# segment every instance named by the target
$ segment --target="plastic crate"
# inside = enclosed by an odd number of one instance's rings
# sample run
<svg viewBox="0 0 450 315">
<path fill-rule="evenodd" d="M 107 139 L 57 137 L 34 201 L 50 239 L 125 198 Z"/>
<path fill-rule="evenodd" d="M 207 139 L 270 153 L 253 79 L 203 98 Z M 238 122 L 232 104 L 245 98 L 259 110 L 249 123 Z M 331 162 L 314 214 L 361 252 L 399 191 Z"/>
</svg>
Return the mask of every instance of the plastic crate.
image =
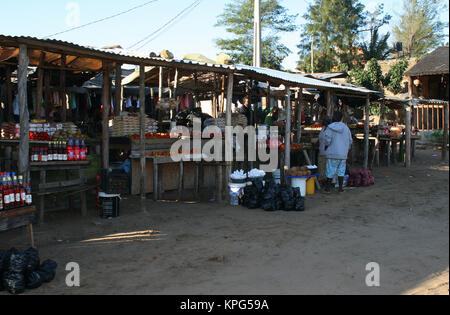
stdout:
<svg viewBox="0 0 450 315">
<path fill-rule="evenodd" d="M 131 189 L 130 185 L 131 179 L 129 174 L 121 170 L 111 170 L 113 171 L 105 170 L 101 170 L 101 190 L 108 194 L 112 194 L 129 195 Z"/>
<path fill-rule="evenodd" d="M 118 217 L 120 214 L 120 197 L 101 197 L 100 195 L 101 211 L 100 216 L 105 219 Z"/>
</svg>

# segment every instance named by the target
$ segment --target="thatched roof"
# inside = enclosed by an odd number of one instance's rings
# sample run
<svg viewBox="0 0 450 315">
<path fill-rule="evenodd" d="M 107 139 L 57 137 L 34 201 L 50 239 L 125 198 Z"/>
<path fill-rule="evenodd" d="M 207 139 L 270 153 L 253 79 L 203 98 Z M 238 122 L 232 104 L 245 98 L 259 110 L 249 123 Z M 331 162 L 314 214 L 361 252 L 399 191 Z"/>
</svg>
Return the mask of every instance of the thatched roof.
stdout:
<svg viewBox="0 0 450 315">
<path fill-rule="evenodd" d="M 449 73 L 449 47 L 439 47 L 434 51 L 423 58 L 413 67 L 404 74 L 410 76 L 438 75 L 447 74 Z"/>
</svg>

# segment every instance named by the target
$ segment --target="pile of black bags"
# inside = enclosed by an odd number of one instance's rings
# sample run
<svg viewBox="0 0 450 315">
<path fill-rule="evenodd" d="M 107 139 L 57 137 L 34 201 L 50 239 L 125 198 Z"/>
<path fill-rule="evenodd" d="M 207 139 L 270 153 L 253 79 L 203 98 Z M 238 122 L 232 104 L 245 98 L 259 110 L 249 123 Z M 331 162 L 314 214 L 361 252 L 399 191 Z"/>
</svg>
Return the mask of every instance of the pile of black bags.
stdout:
<svg viewBox="0 0 450 315">
<path fill-rule="evenodd" d="M 244 195 L 241 201 L 242 205 L 250 209 L 254 209 L 261 208 L 266 211 L 276 211 L 280 210 L 289 211 L 305 211 L 305 199 L 301 195 L 300 189 L 289 186 L 276 184 L 273 179 L 266 181 L 264 186 L 262 180 L 257 180 L 253 181 L 252 185 L 244 188 Z"/>
<path fill-rule="evenodd" d="M 22 293 L 27 289 L 35 289 L 39 287 L 44 283 L 51 282 L 54 278 L 56 273 L 57 263 L 51 260 L 46 260 L 41 265 L 38 250 L 31 248 L 22 252 L 12 247 L 12 249 L 3 251 L 0 252 L 0 291 L 6 290 L 12 294 L 18 294 Z"/>
</svg>

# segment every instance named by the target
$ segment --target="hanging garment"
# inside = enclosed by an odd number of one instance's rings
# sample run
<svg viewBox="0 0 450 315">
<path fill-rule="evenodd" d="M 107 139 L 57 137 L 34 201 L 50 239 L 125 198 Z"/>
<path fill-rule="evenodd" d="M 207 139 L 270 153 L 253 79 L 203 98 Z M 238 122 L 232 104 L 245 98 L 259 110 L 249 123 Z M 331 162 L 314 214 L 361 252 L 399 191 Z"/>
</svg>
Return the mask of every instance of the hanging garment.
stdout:
<svg viewBox="0 0 450 315">
<path fill-rule="evenodd" d="M 71 93 L 70 96 L 70 109 L 75 110 L 73 109 L 77 109 L 77 104 L 76 95 L 75 93 Z"/>
<path fill-rule="evenodd" d="M 18 116 L 20 115 L 19 106 L 18 94 L 15 94 L 14 100 L 13 103 L 13 111 L 14 115 Z"/>
<path fill-rule="evenodd" d="M 126 102 L 126 108 L 129 108 L 133 106 L 132 104 L 132 100 L 131 97 L 127 97 Z"/>
</svg>

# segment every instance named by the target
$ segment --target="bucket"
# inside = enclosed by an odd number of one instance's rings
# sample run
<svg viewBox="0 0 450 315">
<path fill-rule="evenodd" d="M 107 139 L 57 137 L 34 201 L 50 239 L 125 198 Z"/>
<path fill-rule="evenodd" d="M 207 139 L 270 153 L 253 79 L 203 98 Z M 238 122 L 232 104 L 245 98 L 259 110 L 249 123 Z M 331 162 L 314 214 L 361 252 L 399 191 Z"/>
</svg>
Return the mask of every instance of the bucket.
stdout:
<svg viewBox="0 0 450 315">
<path fill-rule="evenodd" d="M 306 186 L 307 178 L 301 177 L 292 177 L 291 180 L 291 186 L 294 188 L 300 188 L 302 198 L 306 196 Z"/>
<path fill-rule="evenodd" d="M 276 184 L 281 184 L 281 173 L 280 169 L 279 169 L 272 171 L 272 177 L 274 180 Z"/>
<path fill-rule="evenodd" d="M 243 194 L 243 190 L 246 185 L 244 182 L 244 184 L 234 183 L 229 183 L 229 187 L 230 205 L 233 206 L 238 206 L 239 204 L 240 198 L 241 198 Z"/>
<path fill-rule="evenodd" d="M 306 194 L 309 195 L 314 195 L 315 193 L 315 179 L 316 178 L 312 177 L 308 179 L 306 185 Z"/>
</svg>

